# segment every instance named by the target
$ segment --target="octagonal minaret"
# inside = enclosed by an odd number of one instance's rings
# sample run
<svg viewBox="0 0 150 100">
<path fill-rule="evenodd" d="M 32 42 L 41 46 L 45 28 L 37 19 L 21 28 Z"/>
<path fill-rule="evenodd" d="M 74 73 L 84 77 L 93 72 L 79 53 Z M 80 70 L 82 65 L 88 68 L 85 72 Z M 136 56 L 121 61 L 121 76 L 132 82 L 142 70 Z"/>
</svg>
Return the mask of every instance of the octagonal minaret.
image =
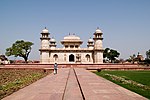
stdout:
<svg viewBox="0 0 150 100">
<path fill-rule="evenodd" d="M 49 35 L 50 33 L 49 32 L 47 28 L 46 30 L 46 26 L 44 30 L 43 28 L 41 35 L 42 35 L 40 39 L 41 39 L 41 43 L 40 54 L 40 62 L 45 64 L 48 63 L 49 63 L 49 50 L 48 52 L 50 42 L 49 41 L 50 39 Z"/>
<path fill-rule="evenodd" d="M 97 28 L 94 34 L 94 39 L 93 37 L 94 43 L 94 63 L 100 64 L 103 63 L 103 51 L 104 51 L 102 46 L 102 42 L 103 38 L 102 35 L 103 35 L 102 31 L 98 28 Z"/>
</svg>

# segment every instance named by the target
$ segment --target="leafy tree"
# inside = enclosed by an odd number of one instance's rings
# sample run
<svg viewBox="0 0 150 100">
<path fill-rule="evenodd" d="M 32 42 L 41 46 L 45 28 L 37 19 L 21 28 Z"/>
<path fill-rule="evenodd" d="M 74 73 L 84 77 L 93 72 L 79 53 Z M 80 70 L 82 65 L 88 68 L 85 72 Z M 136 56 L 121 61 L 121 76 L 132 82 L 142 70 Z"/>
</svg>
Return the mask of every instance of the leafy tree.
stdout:
<svg viewBox="0 0 150 100">
<path fill-rule="evenodd" d="M 146 50 L 146 58 L 149 59 L 150 59 L 150 48 L 147 52 Z"/>
<path fill-rule="evenodd" d="M 15 57 L 19 57 L 17 56 L 24 58 L 24 59 L 27 64 L 28 57 L 31 51 L 31 46 L 34 44 L 32 42 L 20 40 L 17 40 L 16 42 L 11 45 L 13 46 L 6 49 L 6 53 L 4 53 L 8 56 L 10 56 L 14 55 Z"/>
<path fill-rule="evenodd" d="M 146 59 L 144 60 L 145 64 L 147 64 L 148 67 L 150 63 L 150 48 L 147 52 L 146 50 Z"/>
<path fill-rule="evenodd" d="M 108 59 L 112 62 L 110 63 L 114 62 L 119 56 L 120 54 L 118 51 L 108 48 L 107 47 L 104 51 L 103 57 Z"/>
<path fill-rule="evenodd" d="M 103 53 L 103 58 L 109 57 L 108 56 L 109 53 L 108 53 L 110 49 L 108 48 L 106 48 Z"/>
</svg>

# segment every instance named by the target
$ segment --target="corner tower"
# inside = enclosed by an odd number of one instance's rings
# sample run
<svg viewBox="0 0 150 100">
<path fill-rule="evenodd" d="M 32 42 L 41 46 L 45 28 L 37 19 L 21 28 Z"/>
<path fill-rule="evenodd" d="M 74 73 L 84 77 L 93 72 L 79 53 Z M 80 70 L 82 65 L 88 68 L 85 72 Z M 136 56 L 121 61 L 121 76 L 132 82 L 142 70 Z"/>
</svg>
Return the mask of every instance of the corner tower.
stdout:
<svg viewBox="0 0 150 100">
<path fill-rule="evenodd" d="M 102 42 L 103 38 L 102 35 L 103 35 L 102 31 L 98 28 L 97 28 L 94 34 L 94 39 L 93 37 L 94 43 L 94 63 L 100 64 L 103 63 L 103 52 L 104 50 L 102 46 Z"/>
<path fill-rule="evenodd" d="M 89 49 L 93 49 L 94 48 L 94 44 L 92 43 L 94 43 L 93 39 L 90 38 L 88 41 L 87 46 Z"/>
<path fill-rule="evenodd" d="M 56 40 L 52 37 L 50 41 L 50 49 L 55 49 L 56 47 Z"/>
<path fill-rule="evenodd" d="M 49 63 L 49 59 L 48 61 L 49 57 L 49 50 L 48 52 L 49 46 L 49 42 L 50 38 L 49 37 L 50 33 L 49 32 L 47 28 L 46 30 L 46 26 L 44 30 L 43 29 L 41 35 L 42 35 L 40 39 L 41 39 L 41 43 L 40 54 L 40 62 L 43 63 Z"/>
</svg>

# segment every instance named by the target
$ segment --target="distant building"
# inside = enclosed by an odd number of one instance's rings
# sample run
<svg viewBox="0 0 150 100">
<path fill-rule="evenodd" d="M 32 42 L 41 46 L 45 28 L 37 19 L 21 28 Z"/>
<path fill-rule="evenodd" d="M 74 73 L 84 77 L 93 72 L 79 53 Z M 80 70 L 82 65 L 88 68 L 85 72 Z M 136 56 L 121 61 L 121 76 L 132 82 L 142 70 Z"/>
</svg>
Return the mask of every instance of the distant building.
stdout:
<svg viewBox="0 0 150 100">
<path fill-rule="evenodd" d="M 64 37 L 64 39 L 60 41 L 63 46 L 63 48 L 56 48 L 56 40 L 54 38 L 50 38 L 49 36 L 50 34 L 48 30 L 48 29 L 44 28 L 46 29 L 42 30 L 41 37 L 41 46 L 39 50 L 40 52 L 40 63 L 45 64 L 52 64 L 56 63 L 61 64 L 94 64 L 92 63 L 98 64 L 102 64 L 103 62 L 103 52 L 104 50 L 102 46 L 102 42 L 103 38 L 102 36 L 103 34 L 102 32 L 98 27 L 94 33 L 94 38 L 92 39 L 90 38 L 87 43 L 87 48 L 81 48 L 80 46 L 83 42 L 79 37 L 74 34 L 73 35 L 69 34 L 69 35 Z"/>
<path fill-rule="evenodd" d="M 144 58 L 142 54 L 138 53 L 137 58 L 138 60 L 143 61 L 144 59 Z"/>
</svg>

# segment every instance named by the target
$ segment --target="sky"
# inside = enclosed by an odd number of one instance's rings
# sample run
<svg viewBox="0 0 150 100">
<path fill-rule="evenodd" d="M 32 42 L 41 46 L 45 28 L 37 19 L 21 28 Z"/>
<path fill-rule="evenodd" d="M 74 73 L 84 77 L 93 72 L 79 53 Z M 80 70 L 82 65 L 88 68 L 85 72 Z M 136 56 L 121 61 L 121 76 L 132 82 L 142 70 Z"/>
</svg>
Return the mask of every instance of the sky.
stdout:
<svg viewBox="0 0 150 100">
<path fill-rule="evenodd" d="M 150 49 L 150 0 L 0 0 L 0 54 L 5 54 L 6 48 L 10 47 L 17 40 L 23 40 L 33 42 L 32 50 L 29 57 L 30 60 L 39 60 L 40 58 L 39 52 L 40 44 L 41 31 L 46 27 L 50 33 L 50 37 L 54 37 L 57 42 L 57 47 L 62 47 L 60 40 L 63 40 L 64 36 L 66 36 L 70 33 L 74 33 L 78 36 L 84 41 L 82 45 L 83 49 L 87 47 L 87 42 L 90 37 L 93 38 L 93 34 L 98 26 L 102 30 L 104 39 L 103 42 L 103 48 L 110 48 L 116 50 L 120 53 L 120 58 L 127 59 L 131 55 L 141 53 L 145 58 L 145 52 Z M 17 59 L 19 58 L 9 57 L 11 60 Z"/>
</svg>

